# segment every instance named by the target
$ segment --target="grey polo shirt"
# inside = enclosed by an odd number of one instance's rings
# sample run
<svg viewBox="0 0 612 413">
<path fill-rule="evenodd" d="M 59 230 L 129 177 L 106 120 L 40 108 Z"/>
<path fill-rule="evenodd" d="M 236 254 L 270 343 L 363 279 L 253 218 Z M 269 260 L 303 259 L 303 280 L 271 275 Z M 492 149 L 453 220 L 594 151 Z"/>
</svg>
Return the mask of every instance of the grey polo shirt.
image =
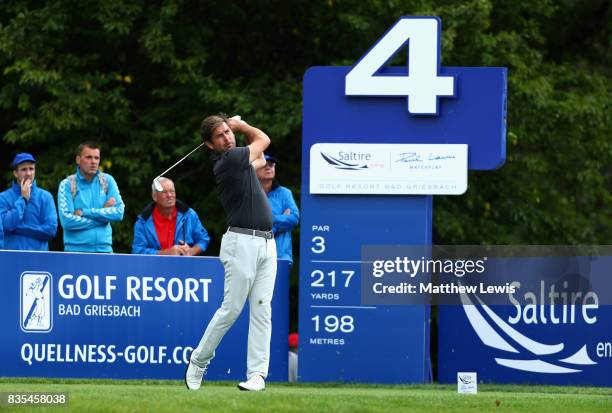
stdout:
<svg viewBox="0 0 612 413">
<path fill-rule="evenodd" d="M 273 223 L 271 209 L 266 195 L 257 177 L 256 172 L 249 162 L 250 151 L 248 147 L 237 147 L 221 153 L 214 153 L 211 157 L 214 163 L 213 170 L 216 184 L 225 213 L 227 224 L 231 226 L 267 231 L 271 231 Z"/>
</svg>

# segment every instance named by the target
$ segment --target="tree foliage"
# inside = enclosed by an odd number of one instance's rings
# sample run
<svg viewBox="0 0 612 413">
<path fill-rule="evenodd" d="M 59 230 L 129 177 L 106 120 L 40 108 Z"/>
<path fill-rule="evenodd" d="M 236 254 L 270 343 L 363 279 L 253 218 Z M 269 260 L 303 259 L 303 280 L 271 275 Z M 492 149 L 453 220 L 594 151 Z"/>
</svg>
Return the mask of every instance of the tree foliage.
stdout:
<svg viewBox="0 0 612 413">
<path fill-rule="evenodd" d="M 611 243 L 612 219 L 606 207 L 612 201 L 610 123 L 610 5 L 603 0 L 519 1 L 488 0 L 438 1 L 351 0 L 301 1 L 226 1 L 58 0 L 45 1 L 3 0 L 0 4 L 0 159 L 7 186 L 11 180 L 9 163 L 16 152 L 30 151 L 38 158 L 38 184 L 54 193 L 60 180 L 75 170 L 73 149 L 87 138 L 101 142 L 103 169 L 116 177 L 127 208 L 125 220 L 114 227 L 115 251 L 129 252 L 135 215 L 149 202 L 151 180 L 199 143 L 198 126 L 204 115 L 221 111 L 238 114 L 268 132 L 274 142 L 272 150 L 280 156 L 279 177 L 299 197 L 301 110 L 301 84 L 304 71 L 314 65 L 351 65 L 402 15 L 439 15 L 442 20 L 442 64 L 450 66 L 504 66 L 509 68 L 508 133 L 508 161 L 501 170 L 470 173 L 470 190 L 462 197 L 436 197 L 434 219 L 438 243 Z M 214 187 L 207 154 L 202 150 L 167 175 L 175 180 L 179 197 L 196 209 L 216 241 L 209 253 L 215 254 L 225 221 Z M 61 250 L 61 236 L 51 246 Z"/>
</svg>

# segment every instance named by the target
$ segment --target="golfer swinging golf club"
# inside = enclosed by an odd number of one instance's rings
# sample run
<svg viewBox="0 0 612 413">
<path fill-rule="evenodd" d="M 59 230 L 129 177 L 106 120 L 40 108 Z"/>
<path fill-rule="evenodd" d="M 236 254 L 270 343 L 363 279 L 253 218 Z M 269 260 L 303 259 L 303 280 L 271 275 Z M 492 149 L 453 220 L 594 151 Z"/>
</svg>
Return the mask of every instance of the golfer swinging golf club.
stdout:
<svg viewBox="0 0 612 413">
<path fill-rule="evenodd" d="M 269 203 L 256 175 L 256 170 L 266 165 L 263 153 L 270 143 L 269 137 L 259 129 L 248 124 L 238 117 L 230 118 L 223 114 L 206 117 L 202 122 L 200 131 L 205 144 L 214 152 L 211 158 L 214 162 L 213 171 L 217 188 L 227 217 L 228 231 L 223 235 L 220 252 L 220 258 L 225 270 L 223 302 L 210 321 L 198 345 L 192 352 L 185 379 L 188 389 L 195 390 L 200 388 L 202 378 L 222 338 L 240 314 L 247 298 L 250 306 L 247 360 L 247 380 L 237 385 L 240 390 L 260 391 L 265 389 L 265 379 L 268 373 L 271 332 L 271 303 L 277 268 L 276 246 L 272 231 L 273 220 Z M 242 147 L 236 147 L 235 132 L 244 134 L 249 145 Z"/>
</svg>

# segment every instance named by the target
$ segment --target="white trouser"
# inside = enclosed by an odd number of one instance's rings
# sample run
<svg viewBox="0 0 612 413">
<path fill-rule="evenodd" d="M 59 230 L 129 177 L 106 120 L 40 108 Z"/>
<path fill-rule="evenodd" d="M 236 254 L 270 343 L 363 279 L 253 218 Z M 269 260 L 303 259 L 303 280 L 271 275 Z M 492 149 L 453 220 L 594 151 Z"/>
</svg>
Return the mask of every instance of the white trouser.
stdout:
<svg viewBox="0 0 612 413">
<path fill-rule="evenodd" d="M 248 297 L 250 306 L 247 359 L 247 379 L 254 375 L 260 375 L 266 379 L 268 373 L 271 333 L 271 304 L 277 268 L 277 261 L 275 240 L 231 232 L 226 232 L 223 236 L 221 244 L 220 258 L 225 270 L 224 289 L 224 296 L 222 304 L 211 319 L 198 345 L 191 354 L 191 362 L 201 367 L 206 366 L 215 355 L 215 350 L 223 337 L 239 316 Z"/>
</svg>

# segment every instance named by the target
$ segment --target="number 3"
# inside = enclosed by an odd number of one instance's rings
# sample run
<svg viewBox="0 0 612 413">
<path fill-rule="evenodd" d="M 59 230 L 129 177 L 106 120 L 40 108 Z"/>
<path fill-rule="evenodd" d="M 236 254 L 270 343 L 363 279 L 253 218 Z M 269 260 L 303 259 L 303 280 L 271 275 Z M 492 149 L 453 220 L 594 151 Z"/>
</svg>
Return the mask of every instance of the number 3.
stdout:
<svg viewBox="0 0 612 413">
<path fill-rule="evenodd" d="M 321 236 L 316 236 L 312 238 L 312 242 L 315 244 L 310 248 L 313 253 L 320 254 L 324 252 L 325 250 L 325 238 Z"/>
<path fill-rule="evenodd" d="M 367 52 L 346 76 L 345 81 L 345 94 L 356 96 L 408 96 L 408 111 L 413 114 L 421 114 L 438 115 L 438 96 L 445 96 L 452 97 L 455 93 L 455 78 L 451 76 L 438 76 L 440 61 L 440 20 L 436 17 L 403 17 Z M 408 40 L 408 76 L 375 75 L 379 69 L 389 61 Z"/>
</svg>

